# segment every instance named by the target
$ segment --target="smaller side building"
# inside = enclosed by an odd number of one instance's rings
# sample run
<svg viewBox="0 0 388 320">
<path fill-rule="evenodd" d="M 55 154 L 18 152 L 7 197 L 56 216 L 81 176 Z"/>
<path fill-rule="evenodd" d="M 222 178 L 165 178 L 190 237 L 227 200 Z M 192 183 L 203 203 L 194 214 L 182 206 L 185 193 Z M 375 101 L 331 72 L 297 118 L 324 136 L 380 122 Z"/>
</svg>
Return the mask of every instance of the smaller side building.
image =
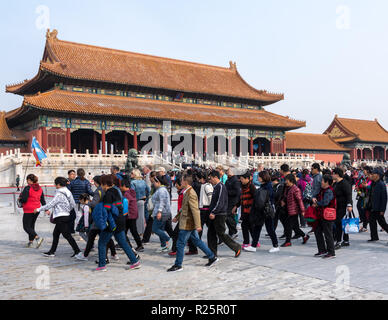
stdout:
<svg viewBox="0 0 388 320">
<path fill-rule="evenodd" d="M 292 132 L 287 132 L 286 137 L 287 153 L 295 154 L 308 155 L 313 155 L 318 162 L 323 162 L 332 164 L 336 164 L 341 162 L 345 153 L 349 153 L 351 151 L 348 149 L 343 147 L 339 144 L 334 141 L 329 135 L 323 134 L 298 133 Z"/>
<path fill-rule="evenodd" d="M 341 118 L 336 115 L 333 121 L 329 127 L 324 133 L 330 136 L 337 143 L 350 150 L 351 160 L 355 161 L 360 160 L 375 160 L 386 161 L 388 158 L 388 131 L 380 125 L 377 119 L 373 121 L 355 119 Z"/>
</svg>

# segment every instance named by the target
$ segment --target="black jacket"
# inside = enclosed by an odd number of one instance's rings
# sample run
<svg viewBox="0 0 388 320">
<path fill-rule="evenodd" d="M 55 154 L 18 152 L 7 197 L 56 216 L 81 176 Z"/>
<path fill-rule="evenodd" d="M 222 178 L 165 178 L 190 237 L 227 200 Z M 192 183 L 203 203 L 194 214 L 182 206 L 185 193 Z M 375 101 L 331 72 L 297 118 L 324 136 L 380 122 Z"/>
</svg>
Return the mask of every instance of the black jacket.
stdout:
<svg viewBox="0 0 388 320">
<path fill-rule="evenodd" d="M 372 211 L 375 212 L 384 212 L 386 211 L 387 203 L 387 189 L 385 184 L 380 178 L 380 180 L 376 182 L 372 182 L 371 189 L 371 201 Z"/>
<path fill-rule="evenodd" d="M 227 214 L 228 202 L 228 195 L 226 187 L 221 182 L 215 186 L 214 187 L 213 194 L 211 202 L 209 209 L 210 214 L 219 215 L 225 215 Z"/>
<path fill-rule="evenodd" d="M 353 204 L 352 195 L 352 187 L 350 183 L 347 180 L 343 179 L 343 180 L 339 182 L 334 184 L 334 189 L 337 202 L 337 208 L 342 209 L 346 208 L 348 205 L 352 205 Z"/>
<path fill-rule="evenodd" d="M 241 195 L 241 183 L 238 179 L 237 176 L 231 176 L 233 177 L 229 178 L 225 184 L 227 190 L 228 196 L 228 205 L 227 209 L 228 213 L 231 213 L 232 209 L 239 203 Z"/>
</svg>

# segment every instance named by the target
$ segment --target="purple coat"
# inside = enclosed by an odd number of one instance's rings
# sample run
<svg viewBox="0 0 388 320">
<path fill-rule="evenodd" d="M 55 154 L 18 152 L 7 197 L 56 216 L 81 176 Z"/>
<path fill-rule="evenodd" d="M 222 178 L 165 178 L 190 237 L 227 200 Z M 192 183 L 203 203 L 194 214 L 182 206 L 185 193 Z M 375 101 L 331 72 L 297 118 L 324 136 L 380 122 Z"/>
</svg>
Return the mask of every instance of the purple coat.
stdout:
<svg viewBox="0 0 388 320">
<path fill-rule="evenodd" d="M 307 184 L 308 183 L 310 183 L 311 185 L 312 179 L 310 178 L 311 177 L 307 175 L 307 176 L 298 180 L 297 185 L 298 186 L 302 193 L 302 195 L 304 191 Z"/>
<path fill-rule="evenodd" d="M 138 211 L 136 195 L 136 191 L 132 189 L 129 189 L 129 190 L 125 192 L 124 196 L 128 201 L 128 208 L 129 210 L 128 219 L 135 220 L 138 218 Z"/>
</svg>

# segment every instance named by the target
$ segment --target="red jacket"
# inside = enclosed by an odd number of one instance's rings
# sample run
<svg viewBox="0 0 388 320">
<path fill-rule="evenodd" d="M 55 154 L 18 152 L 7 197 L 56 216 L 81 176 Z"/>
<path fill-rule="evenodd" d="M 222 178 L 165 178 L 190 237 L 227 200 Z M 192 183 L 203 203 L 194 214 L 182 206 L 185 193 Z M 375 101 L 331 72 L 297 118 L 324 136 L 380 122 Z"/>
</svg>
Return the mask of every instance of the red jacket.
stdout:
<svg viewBox="0 0 388 320">
<path fill-rule="evenodd" d="M 26 187 L 23 191 L 20 196 L 20 199 L 23 205 L 23 209 L 24 213 L 34 213 L 34 210 L 40 208 L 41 206 L 46 204 L 42 188 L 38 185 L 40 184 L 33 184 L 31 185 Z"/>
<path fill-rule="evenodd" d="M 124 196 L 128 201 L 128 211 L 129 209 L 128 219 L 135 220 L 138 218 L 138 209 L 136 195 L 136 191 L 132 189 L 129 189 L 129 190 L 125 192 Z"/>
<path fill-rule="evenodd" d="M 287 210 L 289 215 L 292 216 L 298 215 L 299 213 L 303 213 L 305 212 L 305 208 L 303 203 L 303 199 L 301 191 L 296 185 L 293 185 L 289 190 L 287 194 Z"/>
</svg>

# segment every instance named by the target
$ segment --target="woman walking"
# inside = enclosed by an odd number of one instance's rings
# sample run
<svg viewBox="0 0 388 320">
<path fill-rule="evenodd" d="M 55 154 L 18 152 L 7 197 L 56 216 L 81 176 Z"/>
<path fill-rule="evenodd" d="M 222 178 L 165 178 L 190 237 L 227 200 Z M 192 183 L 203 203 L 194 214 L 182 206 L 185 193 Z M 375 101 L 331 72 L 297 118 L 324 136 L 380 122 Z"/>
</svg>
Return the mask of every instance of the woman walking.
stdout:
<svg viewBox="0 0 388 320">
<path fill-rule="evenodd" d="M 285 184 L 288 188 L 286 198 L 286 205 L 282 199 L 283 205 L 287 206 L 287 210 L 288 216 L 285 221 L 285 232 L 286 240 L 282 247 L 289 247 L 292 245 L 291 243 L 292 229 L 295 233 L 295 238 L 303 237 L 303 244 L 306 244 L 310 237 L 310 236 L 305 234 L 300 228 L 298 218 L 300 211 L 304 217 L 305 209 L 303 202 L 301 190 L 296 186 L 296 180 L 294 175 L 290 174 L 285 177 Z"/>
<path fill-rule="evenodd" d="M 36 209 L 46 204 L 46 203 L 42 188 L 38 185 L 38 179 L 35 175 L 31 174 L 27 176 L 27 182 L 28 186 L 24 189 L 19 198 L 20 202 L 22 203 L 24 215 L 23 216 L 23 227 L 24 231 L 28 234 L 29 238 L 29 242 L 26 247 L 31 249 L 35 240 L 35 248 L 38 249 L 41 245 L 44 239 L 38 236 L 35 230 L 35 225 L 40 213 L 34 213 Z"/>
<path fill-rule="evenodd" d="M 172 248 L 172 240 L 166 233 L 166 226 L 169 220 L 172 220 L 172 217 L 170 205 L 170 195 L 168 191 L 166 186 L 167 182 L 164 177 L 155 176 L 152 180 L 154 186 L 156 191 L 152 197 L 152 202 L 154 207 L 152 217 L 153 215 L 153 224 L 152 231 L 159 236 L 161 244 L 161 249 L 157 250 L 159 252 L 168 253 Z"/>
<path fill-rule="evenodd" d="M 55 195 L 52 201 L 46 205 L 39 208 L 40 209 L 35 209 L 35 213 L 52 210 L 52 216 L 55 227 L 53 233 L 53 240 L 51 249 L 46 253 L 43 254 L 44 256 L 49 257 L 55 257 L 60 235 L 62 234 L 64 238 L 68 241 L 74 252 L 73 257 L 74 257 L 81 252 L 77 244 L 71 235 L 69 228 L 70 214 L 71 210 L 75 210 L 76 206 L 75 202 L 71 193 L 67 187 L 67 178 L 60 177 L 55 180 L 55 185 L 57 190 Z"/>
<path fill-rule="evenodd" d="M 98 244 L 99 265 L 96 271 L 99 272 L 103 272 L 107 271 L 106 266 L 106 249 L 109 242 L 112 238 L 114 236 L 119 245 L 123 249 L 130 261 L 130 270 L 136 269 L 140 269 L 140 263 L 128 243 L 125 236 L 125 217 L 123 214 L 123 210 L 122 199 L 118 190 L 114 186 L 114 175 L 107 175 L 102 177 L 101 181 L 103 190 L 106 192 L 102 200 L 105 209 L 107 210 L 108 214 L 112 216 L 116 225 L 113 231 L 110 226 L 101 231 Z M 118 216 L 114 215 L 114 206 L 118 211 Z"/>
<path fill-rule="evenodd" d="M 336 209 L 336 201 L 334 189 L 332 187 L 333 182 L 333 178 L 329 175 L 325 175 L 322 179 L 322 187 L 320 192 L 317 197 L 317 201 L 314 202 L 313 207 L 317 210 L 318 222 L 317 226 L 314 231 L 317 243 L 318 248 L 318 252 L 314 257 L 321 257 L 327 259 L 335 258 L 335 251 L 333 233 L 333 229 L 334 221 L 329 221 L 324 219 L 324 210 L 328 208 Z"/>
<path fill-rule="evenodd" d="M 274 204 L 274 193 L 270 174 L 266 171 L 261 171 L 258 178 L 260 183 L 260 187 L 255 193 L 252 204 L 249 218 L 252 228 L 252 245 L 244 248 L 245 251 L 252 252 L 256 252 L 262 228 L 265 225 L 267 232 L 271 239 L 273 248 L 268 252 L 272 253 L 279 252 L 278 239 L 274 229 L 274 219 L 275 215 Z M 270 210 L 270 213 L 265 211 Z"/>
<path fill-rule="evenodd" d="M 145 204 L 148 197 L 150 193 L 150 189 L 144 180 L 139 169 L 134 169 L 131 174 L 132 181 L 131 182 L 131 189 L 135 190 L 136 194 L 137 203 L 138 211 L 138 217 L 136 223 L 137 230 L 140 236 L 144 235 L 146 225 Z"/>
</svg>

